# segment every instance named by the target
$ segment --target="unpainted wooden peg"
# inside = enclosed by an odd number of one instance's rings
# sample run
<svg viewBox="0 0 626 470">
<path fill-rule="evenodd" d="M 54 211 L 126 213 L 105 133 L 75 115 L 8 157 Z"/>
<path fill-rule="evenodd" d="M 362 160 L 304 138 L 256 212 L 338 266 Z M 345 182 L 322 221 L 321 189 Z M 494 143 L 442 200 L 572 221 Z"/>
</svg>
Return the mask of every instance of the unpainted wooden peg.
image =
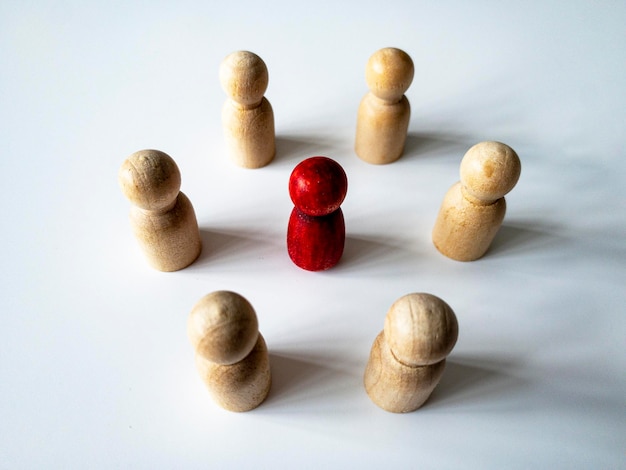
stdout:
<svg viewBox="0 0 626 470">
<path fill-rule="evenodd" d="M 189 199 L 180 191 L 181 179 L 179 168 L 170 156 L 158 150 L 142 150 L 134 153 L 125 160 L 118 173 L 118 180 L 123 193 L 131 203 L 130 220 L 133 231 L 145 255 L 152 266 L 161 271 L 175 271 L 186 267 L 196 260 L 200 253 L 202 245 L 195 212 Z"/>
<path fill-rule="evenodd" d="M 458 324 L 455 314 L 448 304 L 434 295 L 423 293 L 414 293 L 403 296 L 393 304 L 386 315 L 384 329 L 375 339 L 366 368 L 364 378 L 365 389 L 371 400 L 386 411 L 401 413 L 414 411 L 423 405 L 439 382 L 444 372 L 446 358 L 456 343 L 458 335 Z"/>
<path fill-rule="evenodd" d="M 370 91 L 363 98 L 358 109 L 355 147 L 355 152 L 364 161 L 374 164 L 386 164 L 396 161 L 404 151 L 410 117 L 410 103 L 404 94 L 412 82 L 414 74 L 414 68 L 413 61 L 407 53 L 397 48 L 384 48 L 372 54 L 366 66 L 366 81 Z"/>
<path fill-rule="evenodd" d="M 224 409 L 239 412 L 248 411 L 257 407 L 264 401 L 270 391 L 271 379 L 268 349 L 263 337 L 259 332 L 257 316 L 251 304 L 239 294 L 228 291 L 215 291 L 201 298 L 194 306 L 188 318 L 187 328 L 188 336 L 195 350 L 196 367 L 214 401 Z"/>
<path fill-rule="evenodd" d="M 275 136 L 274 113 L 271 105 L 264 95 L 268 85 L 269 77 L 266 65 L 258 55 L 248 51 L 236 51 L 227 56 L 220 65 L 219 74 L 222 87 L 228 97 L 222 109 L 222 119 L 226 144 L 231 158 L 236 165 L 246 168 L 260 168 L 270 163 L 275 155 Z"/>
<path fill-rule="evenodd" d="M 470 148 L 463 158 L 460 167 L 460 181 L 451 187 L 444 198 L 432 234 L 432 240 L 437 249 L 447 257 L 460 261 L 472 261 L 480 258 L 486 253 L 501 226 L 506 210 L 506 203 L 504 195 L 511 191 L 518 181 L 521 173 L 521 164 L 518 156 L 514 150 L 504 143 L 488 141 L 479 143 Z"/>
</svg>

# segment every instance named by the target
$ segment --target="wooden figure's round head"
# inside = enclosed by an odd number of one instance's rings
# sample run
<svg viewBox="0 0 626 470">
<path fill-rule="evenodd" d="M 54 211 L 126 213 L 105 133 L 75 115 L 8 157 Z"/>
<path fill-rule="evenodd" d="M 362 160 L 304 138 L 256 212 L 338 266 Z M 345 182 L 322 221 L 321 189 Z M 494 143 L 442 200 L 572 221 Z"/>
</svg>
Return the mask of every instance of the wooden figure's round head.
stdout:
<svg viewBox="0 0 626 470">
<path fill-rule="evenodd" d="M 422 366 L 436 363 L 446 358 L 456 343 L 458 335 L 458 326 L 457 319 L 453 311 L 446 302 L 433 295 L 424 293 L 413 293 L 404 296 L 397 300 L 390 308 L 385 319 L 384 332 L 386 340 L 395 358 L 402 363 L 409 366 Z"/>
<path fill-rule="evenodd" d="M 295 206 L 304 213 L 311 216 L 322 216 L 330 214 L 339 208 L 347 193 L 347 177 L 342 167 L 335 161 L 327 157 L 318 156 L 307 159 L 299 163 L 291 173 L 289 181 L 289 194 Z"/>
<path fill-rule="evenodd" d="M 196 352 L 206 359 L 217 364 L 227 365 L 237 363 L 243 359 L 251 352 L 255 345 L 259 334 L 257 316 L 251 304 L 243 297 L 236 293 L 228 291 L 215 291 L 201 298 L 194 306 L 188 318 L 187 328 L 188 336 Z"/>
<path fill-rule="evenodd" d="M 156 150 L 142 150 L 134 153 L 125 160 L 118 173 L 118 180 L 124 195 L 130 200 L 132 204 L 146 210 L 156 211 L 165 209 L 174 203 L 179 193 L 181 184 L 181 176 L 178 166 L 170 156 L 163 152 Z"/>
<path fill-rule="evenodd" d="M 475 199 L 489 203 L 498 200 L 511 191 L 518 181 L 521 173 L 521 164 L 518 156 L 514 150 L 505 144 L 498 142 L 487 141 L 476 144 L 467 151 L 462 160 L 460 167 L 460 178 L 465 192 Z"/>
<path fill-rule="evenodd" d="M 366 81 L 369 88 L 375 96 L 386 101 L 396 102 L 400 101 L 412 82 L 414 75 L 414 65 L 410 56 L 405 52 L 396 48 L 383 48 L 374 53 L 369 59 L 366 68 Z"/>
<path fill-rule="evenodd" d="M 268 86 L 269 77 L 266 65 L 262 59 L 257 55 L 248 51 L 236 51 L 227 56 L 222 62 L 219 69 L 220 82 L 225 92 L 230 98 L 244 107 L 254 107 L 260 103 Z"/>
</svg>

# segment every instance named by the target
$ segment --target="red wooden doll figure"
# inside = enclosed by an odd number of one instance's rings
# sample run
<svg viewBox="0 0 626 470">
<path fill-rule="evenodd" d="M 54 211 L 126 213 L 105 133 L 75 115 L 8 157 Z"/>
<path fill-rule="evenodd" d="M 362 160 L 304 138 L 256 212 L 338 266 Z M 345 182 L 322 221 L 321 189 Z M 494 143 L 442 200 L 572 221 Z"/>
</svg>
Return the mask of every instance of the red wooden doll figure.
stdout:
<svg viewBox="0 0 626 470">
<path fill-rule="evenodd" d="M 302 269 L 313 271 L 326 270 L 336 265 L 342 256 L 345 242 L 345 226 L 343 214 L 340 206 L 347 194 L 347 177 L 342 167 L 332 159 L 320 156 L 305 159 L 295 167 L 289 179 L 289 194 L 295 206 L 291 214 L 288 226 L 287 239 L 288 253 L 293 262 Z"/>
</svg>

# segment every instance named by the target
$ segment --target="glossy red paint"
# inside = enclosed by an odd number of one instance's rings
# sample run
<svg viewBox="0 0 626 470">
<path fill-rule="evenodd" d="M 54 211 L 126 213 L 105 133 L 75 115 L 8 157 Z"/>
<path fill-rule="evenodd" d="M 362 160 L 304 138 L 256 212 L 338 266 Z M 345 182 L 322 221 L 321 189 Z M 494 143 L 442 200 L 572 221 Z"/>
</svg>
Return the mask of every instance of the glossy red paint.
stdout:
<svg viewBox="0 0 626 470">
<path fill-rule="evenodd" d="M 319 217 L 310 216 L 302 212 L 295 206 L 291 214 L 288 227 L 287 242 L 289 256 L 296 265 L 303 269 L 310 271 L 319 271 L 329 269 L 338 263 L 343 253 L 345 241 L 345 224 L 343 214 L 340 208 L 328 215 Z"/>
<path fill-rule="evenodd" d="M 347 177 L 342 167 L 336 162 L 328 157 L 316 156 L 307 159 L 298 164 L 292 172 L 289 181 L 289 193 L 294 205 L 307 215 L 316 216 L 326 215 L 338 209 L 347 194 Z"/>
<path fill-rule="evenodd" d="M 347 177 L 342 167 L 330 158 L 318 156 L 304 160 L 294 168 L 289 181 L 289 190 L 290 196 L 295 205 L 290 217 L 287 235 L 287 245 L 289 256 L 296 265 L 305 270 L 318 271 L 329 269 L 338 263 L 343 253 L 345 241 L 345 222 L 340 206 L 347 194 Z"/>
</svg>

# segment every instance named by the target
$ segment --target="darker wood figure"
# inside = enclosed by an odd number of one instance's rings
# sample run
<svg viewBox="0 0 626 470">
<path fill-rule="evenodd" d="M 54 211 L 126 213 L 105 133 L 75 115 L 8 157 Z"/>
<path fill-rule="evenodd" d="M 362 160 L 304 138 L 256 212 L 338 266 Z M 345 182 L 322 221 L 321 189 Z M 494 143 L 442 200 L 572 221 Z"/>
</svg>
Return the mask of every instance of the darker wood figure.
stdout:
<svg viewBox="0 0 626 470">
<path fill-rule="evenodd" d="M 392 305 L 385 318 L 384 328 L 374 341 L 364 375 L 364 387 L 371 400 L 378 406 L 387 411 L 397 413 L 411 412 L 421 407 L 428 399 L 443 375 L 446 359 L 456 343 L 458 335 L 458 325 L 456 316 L 448 304 L 434 295 L 423 293 L 414 293 L 403 296 Z"/>
</svg>

